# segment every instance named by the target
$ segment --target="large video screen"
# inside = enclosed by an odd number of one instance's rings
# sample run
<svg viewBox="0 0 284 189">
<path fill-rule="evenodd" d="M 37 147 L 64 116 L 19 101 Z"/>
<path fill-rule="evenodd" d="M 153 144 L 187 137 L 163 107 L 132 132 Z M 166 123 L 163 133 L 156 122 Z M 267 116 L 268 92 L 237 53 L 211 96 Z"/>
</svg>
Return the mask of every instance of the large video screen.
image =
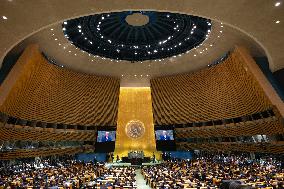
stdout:
<svg viewBox="0 0 284 189">
<path fill-rule="evenodd" d="M 170 141 L 174 140 L 173 130 L 155 130 L 156 140 L 159 141 Z"/>
<path fill-rule="evenodd" d="M 116 138 L 116 131 L 98 131 L 97 142 L 101 143 L 106 142 L 114 142 Z"/>
</svg>

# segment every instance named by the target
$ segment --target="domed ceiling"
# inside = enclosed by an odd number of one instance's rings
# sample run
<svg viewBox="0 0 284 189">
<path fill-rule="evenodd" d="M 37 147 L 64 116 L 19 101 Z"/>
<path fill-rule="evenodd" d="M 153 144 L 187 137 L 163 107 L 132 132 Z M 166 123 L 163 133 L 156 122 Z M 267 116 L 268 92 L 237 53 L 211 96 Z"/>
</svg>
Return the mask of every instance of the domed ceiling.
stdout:
<svg viewBox="0 0 284 189">
<path fill-rule="evenodd" d="M 62 7 L 61 13 L 66 16 L 60 16 L 52 13 L 58 20 L 32 33 L 22 41 L 17 43 L 9 52 L 5 59 L 17 57 L 28 44 L 33 43 L 38 43 L 42 51 L 49 59 L 53 63 L 62 67 L 83 73 L 116 77 L 121 78 L 121 87 L 148 87 L 150 84 L 150 79 L 156 77 L 192 72 L 198 70 L 203 69 L 213 62 L 218 60 L 237 45 L 246 46 L 254 57 L 261 57 L 266 55 L 262 47 L 251 36 L 235 27 L 229 23 L 223 23 L 214 18 L 214 16 L 203 17 L 194 15 L 205 15 L 192 11 L 172 11 L 168 9 L 162 9 L 158 10 L 138 8 L 134 9 L 116 9 L 112 8 L 106 12 L 104 8 L 96 9 L 97 4 L 92 4 L 93 9 L 86 11 L 87 7 L 76 6 L 82 13 L 74 12 L 68 12 L 69 8 Z M 13 25 L 13 29 L 17 29 L 12 23 L 17 21 L 8 16 L 5 25 Z M 4 45 L 9 44 L 5 37 L 1 42 Z M 30 20 L 23 25 L 23 29 L 27 29 L 26 25 L 31 24 Z M 40 16 L 36 18 L 43 21 L 45 16 Z M 14 32 L 14 30 L 6 30 L 9 34 Z M 69 0 L 76 5 L 77 1 Z M 185 3 L 181 8 L 189 6 Z M 35 18 L 33 23 L 38 23 Z M 57 10 L 56 6 L 52 7 Z M 74 10 L 75 6 L 70 9 Z M 12 5 L 10 3 L 7 8 Z M 8 65 L 10 61 L 6 61 Z M 12 35 L 16 37 L 19 35 Z"/>
<path fill-rule="evenodd" d="M 87 73 L 94 74 L 117 76 L 122 78 L 122 83 L 134 83 L 130 86 L 144 86 L 142 79 L 148 76 L 145 81 L 152 77 L 188 72 L 204 68 L 209 63 L 217 59 L 234 46 L 235 44 L 247 46 L 254 56 L 267 56 L 271 70 L 274 71 L 284 68 L 284 59 L 283 46 L 284 42 L 283 33 L 284 7 L 282 1 L 253 0 L 249 1 L 245 0 L 218 0 L 214 1 L 202 0 L 164 0 L 160 1 L 146 0 L 141 1 L 125 0 L 102 0 L 104 1 L 88 0 L 31 0 L 27 1 L 9 0 L 2 0 L 0 8 L 1 13 L 0 42 L 0 66 L 5 65 L 4 58 L 14 57 L 29 43 L 38 43 L 44 52 L 65 68 Z M 62 30 L 62 25 L 63 21 L 90 15 L 117 12 L 130 11 L 128 10 L 151 11 L 177 13 L 189 15 L 194 15 L 205 18 L 211 19 L 212 25 L 211 32 L 208 38 L 199 46 L 180 56 L 168 58 L 156 62 L 152 61 L 144 61 L 140 64 L 131 64 L 127 61 L 122 61 L 118 64 L 111 59 L 105 58 L 95 57 L 86 53 L 70 43 L 64 36 Z M 132 24 L 137 19 L 129 17 L 125 20 L 132 25 L 143 26 L 149 22 L 146 16 L 142 19 L 141 15 L 138 23 Z"/>
<path fill-rule="evenodd" d="M 77 47 L 93 55 L 118 60 L 125 60 L 133 62 L 162 59 L 185 53 L 201 44 L 209 35 L 211 31 L 211 22 L 209 19 L 183 14 L 165 12 L 145 11 L 124 11 L 122 12 L 115 12 L 92 15 L 64 21 L 62 27 L 66 38 Z"/>
</svg>

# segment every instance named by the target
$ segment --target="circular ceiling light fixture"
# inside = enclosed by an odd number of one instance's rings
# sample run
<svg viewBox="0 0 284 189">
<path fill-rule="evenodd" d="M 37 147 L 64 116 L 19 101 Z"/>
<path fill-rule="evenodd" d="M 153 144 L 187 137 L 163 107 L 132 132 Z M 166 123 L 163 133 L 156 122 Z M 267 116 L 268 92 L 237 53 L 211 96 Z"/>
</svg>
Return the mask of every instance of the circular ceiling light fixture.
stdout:
<svg viewBox="0 0 284 189">
<path fill-rule="evenodd" d="M 195 16 L 183 14 L 165 12 L 145 11 L 125 11 L 121 12 L 105 13 L 81 17 L 64 21 L 62 24 L 63 32 L 67 39 L 78 48 L 95 56 L 98 56 L 115 60 L 124 60 L 134 62 L 139 62 L 147 60 L 157 60 L 176 56 L 185 53 L 198 46 L 210 35 L 211 27 L 211 20 Z"/>
<path fill-rule="evenodd" d="M 149 23 L 149 16 L 141 13 L 135 13 L 128 15 L 125 20 L 126 20 L 127 23 L 132 26 L 143 26 Z"/>
</svg>

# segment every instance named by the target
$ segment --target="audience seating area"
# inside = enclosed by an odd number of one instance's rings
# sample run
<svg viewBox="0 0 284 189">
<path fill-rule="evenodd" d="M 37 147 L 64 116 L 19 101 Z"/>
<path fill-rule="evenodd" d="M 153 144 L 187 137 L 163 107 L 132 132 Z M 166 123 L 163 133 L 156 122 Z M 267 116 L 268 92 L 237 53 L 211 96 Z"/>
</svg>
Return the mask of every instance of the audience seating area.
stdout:
<svg viewBox="0 0 284 189">
<path fill-rule="evenodd" d="M 70 189 L 79 188 L 113 189 L 112 188 L 118 189 L 125 188 L 133 189 L 136 188 L 135 177 L 135 168 L 127 167 L 113 167 L 107 168 L 104 164 L 96 163 L 86 163 L 77 161 L 71 158 L 61 158 L 59 159 L 47 159 L 35 162 L 35 161 L 22 162 L 15 165 L 9 166 L 2 162 L 0 182 L 0 188 L 50 188 L 54 189 L 56 188 L 61 189 L 66 188 Z"/>
<path fill-rule="evenodd" d="M 142 168 L 126 166 L 114 166 L 110 164 L 99 163 L 94 160 L 94 162 L 81 162 L 75 159 L 75 157 L 70 155 L 31 159 L 22 159 L 15 162 L 7 161 L 0 161 L 0 188 L 42 188 L 61 189 L 65 188 L 70 189 L 79 188 L 114 189 L 129 188 L 134 189 L 139 187 L 136 182 L 136 172 L 140 170 L 147 184 L 154 189 L 179 189 L 183 188 L 190 189 L 214 189 L 220 188 L 225 181 L 240 181 L 242 187 L 249 186 L 254 189 L 258 188 L 269 189 L 283 189 L 284 185 L 284 168 L 283 155 L 272 158 L 271 155 L 260 155 L 256 158 L 252 158 L 247 154 L 224 154 L 220 153 L 210 154 L 201 152 L 198 156 L 197 153 L 191 160 L 170 159 L 160 164 L 156 164 L 144 166 Z"/>
<path fill-rule="evenodd" d="M 233 155 L 228 156 L 220 155 L 214 156 L 203 156 L 193 160 L 173 161 L 165 162 L 159 165 L 146 166 L 142 169 L 142 173 L 150 186 L 156 189 L 164 189 L 169 188 L 173 189 L 178 188 L 183 188 L 192 189 L 196 188 L 201 189 L 208 189 L 219 188 L 223 180 L 238 180 L 242 181 L 244 185 L 252 186 L 252 188 L 280 189 L 284 187 L 284 174 L 283 163 L 272 158 L 260 159 L 252 160 L 245 156 L 241 155 L 237 156 Z"/>
</svg>

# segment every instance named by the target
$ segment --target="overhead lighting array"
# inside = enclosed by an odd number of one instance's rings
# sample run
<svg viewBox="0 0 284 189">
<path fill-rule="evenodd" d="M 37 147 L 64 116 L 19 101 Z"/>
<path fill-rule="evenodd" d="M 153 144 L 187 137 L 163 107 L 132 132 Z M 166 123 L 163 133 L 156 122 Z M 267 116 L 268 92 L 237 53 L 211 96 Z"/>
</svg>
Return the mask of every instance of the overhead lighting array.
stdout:
<svg viewBox="0 0 284 189">
<path fill-rule="evenodd" d="M 203 42 L 192 50 L 190 50 L 184 53 L 171 57 L 172 62 L 175 59 L 181 58 L 184 54 L 192 53 L 193 57 L 204 54 L 210 50 L 210 48 L 214 46 L 213 43 L 207 43 Z M 74 54 L 74 56 L 78 57 L 78 52 L 79 50 L 83 54 L 87 53 L 90 58 L 90 62 L 97 62 L 97 60 L 95 59 L 108 60 L 112 62 L 119 62 L 123 60 L 121 60 L 115 59 L 115 60 L 103 57 L 97 55 L 93 55 L 77 47 L 72 43 L 70 43 L 70 46 L 72 46 L 76 49 L 71 50 L 73 49 L 68 50 L 68 53 L 73 54 Z M 138 76 L 143 77 L 150 77 L 150 75 L 143 75 L 135 74 L 137 75 L 122 74 L 121 77 L 133 77 L 138 78 Z M 153 62 L 159 62 L 163 64 L 165 64 L 169 61 L 163 61 L 166 59 L 155 59 L 157 60 L 153 60 Z M 223 34 L 223 32 L 224 26 L 222 22 L 219 27 L 220 27 L 219 33 L 218 36 L 222 34 Z M 62 46 L 63 50 L 65 50 L 67 46 L 69 49 L 69 45 L 64 45 L 64 43 L 58 43 L 59 46 Z M 57 42 L 58 39 L 59 38 L 55 36 L 53 28 L 49 29 L 52 31 L 52 35 Z M 206 39 L 208 38 L 210 33 L 211 33 L 211 30 L 207 30 L 207 35 L 208 35 Z M 155 49 L 151 52 L 149 53 L 156 53 L 159 51 Z M 172 39 L 170 35 L 166 40 L 168 41 Z M 134 49 L 139 49 L 139 46 L 133 46 Z M 65 20 L 64 24 L 66 25 L 69 23 Z M 69 39 L 68 38 L 68 37 L 65 33 L 65 38 Z M 150 46 L 152 45 L 147 45 L 148 48 L 152 47 Z M 146 62 L 144 61 L 140 61 L 140 63 Z M 152 66 L 148 63 L 148 67 Z M 181 45 L 180 42 L 177 46 Z M 121 50 L 117 49 L 115 50 L 119 51 Z M 150 63 L 152 62 L 150 61 L 146 61 Z M 63 28 L 61 30 L 65 31 Z M 196 29 L 193 29 L 193 33 L 194 31 Z M 211 23 L 207 23 L 210 24 L 211 26 Z M 188 38 L 184 39 L 187 40 L 187 39 Z M 111 41 L 108 42 L 111 43 Z M 93 41 L 88 41 L 91 42 Z M 177 47 L 172 47 L 175 48 Z"/>
<path fill-rule="evenodd" d="M 172 30 L 174 34 L 168 36 L 163 39 L 158 41 L 156 45 L 155 43 L 149 44 L 135 44 L 131 45 L 124 43 L 118 43 L 104 34 L 102 30 L 102 25 L 104 21 L 106 21 L 110 14 L 102 14 L 94 24 L 95 29 L 94 31 L 98 37 L 103 41 L 94 41 L 94 37 L 90 37 L 88 33 L 83 27 L 85 23 L 79 22 L 75 27 L 73 20 L 69 21 L 64 21 L 62 29 L 66 38 L 72 42 L 72 35 L 78 36 L 74 42 L 78 47 L 78 42 L 81 35 L 81 40 L 85 41 L 92 46 L 87 48 L 79 47 L 85 51 L 89 48 L 93 50 L 90 50 L 98 53 L 89 52 L 96 56 L 108 57 L 108 58 L 116 61 L 125 60 L 125 53 L 134 53 L 131 55 L 127 55 L 131 57 L 128 61 L 139 62 L 147 60 L 153 60 L 162 61 L 170 56 L 174 55 L 190 53 L 191 48 L 184 52 L 182 49 L 188 48 L 188 44 L 191 44 L 194 37 L 196 31 L 200 32 L 201 29 L 197 27 L 196 23 L 193 23 L 190 31 L 190 35 L 181 41 L 180 38 L 177 42 L 177 36 L 175 36 L 175 33 L 180 31 L 181 26 L 178 21 L 179 20 L 174 20 L 173 16 L 169 14 L 166 15 L 167 18 L 173 19 L 172 23 L 174 23 Z M 208 31 L 205 30 L 204 39 L 201 40 L 204 41 L 208 38 L 211 31 L 211 21 L 208 20 L 207 23 Z M 75 33 L 70 34 L 68 31 L 71 24 L 72 25 L 71 29 L 77 27 L 77 34 Z M 84 44 L 86 42 L 79 42 L 79 43 Z M 156 57 L 163 56 L 160 58 Z M 108 46 L 105 44 L 109 44 Z"/>
<path fill-rule="evenodd" d="M 278 7 L 282 4 L 281 3 L 280 1 L 276 2 L 275 2 L 274 6 L 277 7 Z M 280 20 L 275 20 L 275 23 L 278 24 L 280 23 Z"/>
</svg>

